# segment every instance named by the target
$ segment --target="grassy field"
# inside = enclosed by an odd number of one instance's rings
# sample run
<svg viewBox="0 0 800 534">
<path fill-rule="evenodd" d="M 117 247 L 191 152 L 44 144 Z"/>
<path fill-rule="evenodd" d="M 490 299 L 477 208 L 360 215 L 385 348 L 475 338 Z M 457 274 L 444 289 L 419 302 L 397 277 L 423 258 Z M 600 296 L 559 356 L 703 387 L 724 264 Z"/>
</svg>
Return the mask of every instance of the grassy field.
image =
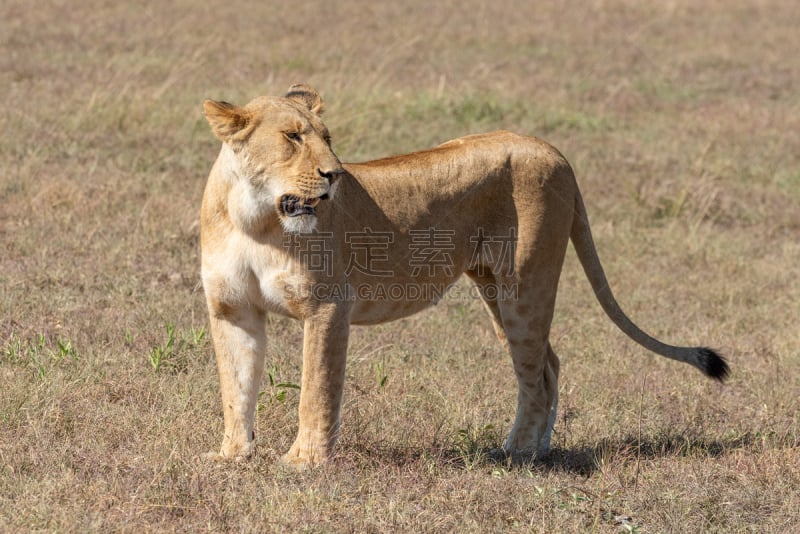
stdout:
<svg viewBox="0 0 800 534">
<path fill-rule="evenodd" d="M 0 11 L 0 531 L 575 532 L 792 532 L 800 529 L 800 94 L 800 10 L 787 1 L 559 2 L 238 2 L 2 1 Z M 282 317 L 268 319 L 269 353 L 257 423 L 257 452 L 251 463 L 205 463 L 198 456 L 219 446 L 223 420 L 199 274 L 198 213 L 205 178 L 219 148 L 200 111 L 204 97 L 243 103 L 260 94 L 280 94 L 295 82 L 308 82 L 322 92 L 336 151 L 347 162 L 423 148 L 463 134 L 505 128 L 546 138 L 561 149 L 576 169 L 608 277 L 622 305 L 640 325 L 668 342 L 716 346 L 728 357 L 734 373 L 724 386 L 643 351 L 615 330 L 596 302 L 573 253 L 568 252 L 551 340 L 562 359 L 561 402 L 550 459 L 516 468 L 490 462 L 482 452 L 498 445 L 512 423 L 516 397 L 513 372 L 478 301 L 450 300 L 406 321 L 353 331 L 338 459 L 311 472 L 293 473 L 276 462 L 295 437 L 302 327 Z"/>
</svg>

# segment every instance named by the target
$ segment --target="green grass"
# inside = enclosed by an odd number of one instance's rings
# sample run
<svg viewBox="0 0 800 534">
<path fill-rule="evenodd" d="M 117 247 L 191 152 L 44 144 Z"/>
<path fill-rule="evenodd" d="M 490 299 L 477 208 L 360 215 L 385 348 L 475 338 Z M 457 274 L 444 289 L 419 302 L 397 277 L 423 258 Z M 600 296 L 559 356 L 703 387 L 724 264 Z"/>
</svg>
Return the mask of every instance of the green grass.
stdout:
<svg viewBox="0 0 800 534">
<path fill-rule="evenodd" d="M 604 3 L 580 5 L 505 2 L 460 4 L 331 2 L 265 4 L 171 2 L 145 7 L 95 1 L 30 3 L 14 0 L 0 5 L 0 125 L 0 530 L 4 531 L 579 532 L 792 532 L 800 526 L 800 337 L 798 333 L 800 261 L 800 141 L 797 39 L 800 13 L 787 2 Z M 296 432 L 303 328 L 286 318 L 269 317 L 267 361 L 256 420 L 257 452 L 244 464 L 207 464 L 199 455 L 218 448 L 223 430 L 217 376 L 199 279 L 198 214 L 204 181 L 219 148 L 200 111 L 204 97 L 242 103 L 260 94 L 278 94 L 296 82 L 309 82 L 323 94 L 335 149 L 348 162 L 419 149 L 468 133 L 504 129 L 545 137 L 559 148 L 575 166 L 611 286 L 634 320 L 666 341 L 709 344 L 725 352 L 734 371 L 725 387 L 708 381 L 691 370 L 645 353 L 616 332 L 595 302 L 574 255 L 567 254 L 551 340 L 562 359 L 561 402 L 550 460 L 514 468 L 487 457 L 511 426 L 516 395 L 513 372 L 478 301 L 450 300 L 405 321 L 352 331 L 340 446 L 334 462 L 304 474 L 279 465 Z"/>
</svg>

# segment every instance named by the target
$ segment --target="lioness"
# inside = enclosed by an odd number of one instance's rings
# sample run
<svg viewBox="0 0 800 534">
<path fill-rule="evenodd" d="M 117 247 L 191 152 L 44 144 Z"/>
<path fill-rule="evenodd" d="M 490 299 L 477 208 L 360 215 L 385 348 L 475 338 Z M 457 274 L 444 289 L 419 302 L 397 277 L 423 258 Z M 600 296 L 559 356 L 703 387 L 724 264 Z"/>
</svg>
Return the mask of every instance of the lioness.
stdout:
<svg viewBox="0 0 800 534">
<path fill-rule="evenodd" d="M 284 97 L 259 97 L 243 107 L 207 99 L 203 109 L 214 134 L 224 143 L 205 187 L 201 216 L 202 275 L 219 373 L 224 414 L 224 436 L 218 458 L 246 458 L 254 449 L 254 417 L 265 356 L 265 315 L 271 311 L 304 321 L 303 361 L 297 438 L 283 460 L 298 467 L 317 464 L 331 457 L 337 438 L 350 324 L 376 324 L 407 316 L 432 305 L 463 273 L 471 278 L 491 318 L 498 338 L 510 353 L 518 382 L 518 404 L 515 421 L 502 447 L 507 454 L 538 456 L 547 453 L 557 407 L 559 362 L 548 340 L 560 273 L 568 241 L 572 242 L 596 296 L 612 321 L 631 338 L 654 353 L 695 366 L 710 377 L 723 380 L 730 370 L 724 359 L 710 349 L 669 346 L 649 336 L 628 319 L 613 298 L 595 249 L 583 202 L 570 165 L 556 149 L 541 140 L 503 131 L 460 138 L 426 151 L 357 164 L 341 164 L 331 147 L 329 132 L 320 117 L 324 104 L 316 91 L 305 85 L 294 85 Z"/>
</svg>

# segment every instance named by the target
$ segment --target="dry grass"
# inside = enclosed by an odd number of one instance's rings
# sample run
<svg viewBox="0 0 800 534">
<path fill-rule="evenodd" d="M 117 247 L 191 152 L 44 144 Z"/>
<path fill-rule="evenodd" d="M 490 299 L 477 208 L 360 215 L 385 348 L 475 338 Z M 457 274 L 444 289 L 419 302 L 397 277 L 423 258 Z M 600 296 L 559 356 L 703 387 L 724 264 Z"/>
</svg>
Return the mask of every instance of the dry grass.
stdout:
<svg viewBox="0 0 800 534">
<path fill-rule="evenodd" d="M 785 1 L 565 2 L 375 2 L 168 2 L 145 4 L 6 0 L 0 6 L 0 327 L 0 530 L 7 531 L 619 531 L 796 531 L 800 525 L 800 333 L 800 208 L 800 11 Z M 481 454 L 508 430 L 514 407 L 513 374 L 478 303 L 450 301 L 411 319 L 353 333 L 339 459 L 304 475 L 286 471 L 275 460 L 290 444 L 296 424 L 297 390 L 265 384 L 257 422 L 258 456 L 245 465 L 209 465 L 195 457 L 218 446 L 223 424 L 198 272 L 197 216 L 204 179 L 218 147 L 201 117 L 200 104 L 206 96 L 240 102 L 260 94 L 275 94 L 301 80 L 318 87 L 328 102 L 327 120 L 342 160 L 354 160 L 423 147 L 469 132 L 506 128 L 549 138 L 573 162 L 584 191 L 602 257 L 620 301 L 640 324 L 669 341 L 710 343 L 729 355 L 734 372 L 728 386 L 718 386 L 689 369 L 652 357 L 625 340 L 601 313 L 571 253 L 565 267 L 552 341 L 562 357 L 561 408 L 551 460 L 519 469 L 491 463 Z M 268 370 L 275 383 L 299 383 L 301 330 L 293 321 L 271 318 Z"/>
</svg>

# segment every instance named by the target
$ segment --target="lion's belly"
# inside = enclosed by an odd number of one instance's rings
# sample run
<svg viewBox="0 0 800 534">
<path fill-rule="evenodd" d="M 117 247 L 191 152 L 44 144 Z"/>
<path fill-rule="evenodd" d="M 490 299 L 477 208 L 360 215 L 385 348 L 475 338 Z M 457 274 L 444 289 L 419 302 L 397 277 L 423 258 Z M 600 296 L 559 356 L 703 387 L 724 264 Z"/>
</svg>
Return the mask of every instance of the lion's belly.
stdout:
<svg viewBox="0 0 800 534">
<path fill-rule="evenodd" d="M 376 324 L 395 320 L 412 315 L 438 303 L 445 295 L 455 279 L 444 283 L 435 283 L 428 284 L 408 281 L 404 282 L 398 281 L 367 285 L 356 285 L 351 288 L 354 299 L 353 310 L 350 323 L 358 325 Z"/>
<path fill-rule="evenodd" d="M 364 300 L 355 303 L 351 323 L 355 325 L 369 325 L 392 321 L 412 315 L 434 304 L 434 302 L 413 301 L 401 302 L 387 302 Z"/>
</svg>

